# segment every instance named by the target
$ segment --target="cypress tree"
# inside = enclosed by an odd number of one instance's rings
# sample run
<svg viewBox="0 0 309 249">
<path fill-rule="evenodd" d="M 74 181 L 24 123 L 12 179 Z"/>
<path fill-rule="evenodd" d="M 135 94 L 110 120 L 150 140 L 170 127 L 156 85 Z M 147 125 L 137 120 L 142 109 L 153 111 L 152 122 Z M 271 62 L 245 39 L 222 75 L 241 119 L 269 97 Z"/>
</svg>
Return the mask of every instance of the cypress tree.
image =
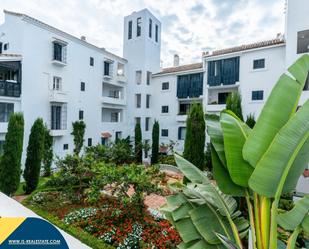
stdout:
<svg viewBox="0 0 309 249">
<path fill-rule="evenodd" d="M 27 152 L 27 156 L 25 165 L 25 169 L 23 174 L 26 184 L 24 188 L 25 192 L 28 194 L 34 191 L 38 185 L 40 174 L 42 160 L 44 152 L 44 145 L 45 129 L 43 121 L 40 117 L 34 123 L 31 129 L 28 143 Z"/>
<path fill-rule="evenodd" d="M 19 113 L 15 113 L 10 116 L 8 126 L 8 130 L 5 137 L 5 141 L 3 147 L 3 155 L 1 159 L 0 166 L 0 191 L 8 195 L 13 194 L 18 188 L 20 182 L 21 168 L 21 160 L 23 148 L 24 125 L 24 121 L 23 114 Z"/>
<path fill-rule="evenodd" d="M 136 162 L 141 163 L 142 163 L 142 151 L 143 147 L 142 140 L 142 136 L 141 127 L 139 123 L 136 123 L 135 128 L 135 156 Z"/>
<path fill-rule="evenodd" d="M 241 96 L 239 92 L 237 91 L 233 91 L 235 92 L 230 93 L 227 98 L 226 105 L 226 109 L 229 110 L 230 110 L 235 113 L 236 117 L 237 116 L 243 121 L 242 107 L 241 104 Z"/>
<path fill-rule="evenodd" d="M 254 115 L 252 114 L 250 114 L 247 116 L 246 123 L 250 128 L 253 128 L 254 127 L 256 122 L 255 119 Z"/>
<path fill-rule="evenodd" d="M 197 167 L 202 170 L 204 169 L 205 163 L 204 151 L 205 147 L 205 122 L 203 109 L 201 104 L 194 103 L 191 107 L 186 123 L 186 133 L 185 140 L 184 151 L 183 155 L 185 159 L 189 161 Z"/>
<path fill-rule="evenodd" d="M 151 164 L 155 164 L 158 163 L 158 159 L 159 155 L 158 156 L 159 150 L 159 122 L 157 121 L 155 121 L 153 125 L 152 134 L 152 151 L 151 160 Z"/>
<path fill-rule="evenodd" d="M 44 176 L 46 177 L 50 176 L 51 172 L 51 166 L 53 159 L 53 138 L 50 134 L 50 132 L 46 126 L 45 125 L 44 142 L 44 151 L 43 158 Z"/>
<path fill-rule="evenodd" d="M 71 134 L 72 136 L 73 134 L 74 146 L 74 153 L 78 156 L 83 146 L 84 141 L 84 137 L 86 126 L 86 125 L 81 119 L 80 121 L 76 121 L 72 123 L 73 130 Z"/>
</svg>

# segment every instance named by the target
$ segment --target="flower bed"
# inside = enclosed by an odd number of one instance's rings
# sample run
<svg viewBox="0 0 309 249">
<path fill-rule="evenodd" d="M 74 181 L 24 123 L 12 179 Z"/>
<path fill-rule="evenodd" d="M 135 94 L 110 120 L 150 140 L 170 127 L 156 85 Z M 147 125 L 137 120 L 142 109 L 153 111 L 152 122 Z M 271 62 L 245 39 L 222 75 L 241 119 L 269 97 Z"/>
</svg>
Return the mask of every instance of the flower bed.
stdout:
<svg viewBox="0 0 309 249">
<path fill-rule="evenodd" d="M 119 200 L 109 197 L 102 197 L 95 205 L 91 205 L 82 200 L 77 203 L 72 202 L 64 193 L 54 191 L 52 192 L 40 192 L 34 195 L 27 201 L 29 207 L 35 207 L 44 210 L 60 219 L 65 225 L 69 225 L 81 229 L 90 234 L 99 240 L 116 248 L 175 248 L 181 241 L 177 232 L 168 221 L 163 219 L 158 215 L 151 213 L 143 206 L 132 203 L 124 204 Z"/>
</svg>

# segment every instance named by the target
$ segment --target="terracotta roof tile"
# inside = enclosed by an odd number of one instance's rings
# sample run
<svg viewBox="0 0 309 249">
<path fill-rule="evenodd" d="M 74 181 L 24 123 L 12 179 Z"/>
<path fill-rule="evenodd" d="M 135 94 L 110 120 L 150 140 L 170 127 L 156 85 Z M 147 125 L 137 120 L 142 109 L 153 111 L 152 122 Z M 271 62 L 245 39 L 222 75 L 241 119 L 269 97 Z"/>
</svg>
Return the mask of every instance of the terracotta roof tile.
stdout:
<svg viewBox="0 0 309 249">
<path fill-rule="evenodd" d="M 209 54 L 205 52 L 203 52 L 203 57 L 210 57 L 214 56 L 227 54 L 237 52 L 244 51 L 252 49 L 260 48 L 277 45 L 284 44 L 285 44 L 285 41 L 286 40 L 277 38 L 277 39 L 268 40 L 254 43 L 243 45 L 238 46 L 224 49 L 218 50 L 216 50 Z"/>
<path fill-rule="evenodd" d="M 190 64 L 174 67 L 163 68 L 161 72 L 152 75 L 158 75 L 170 73 L 174 73 L 178 72 L 194 70 L 198 69 L 202 69 L 203 67 L 203 63 L 192 63 L 194 64 Z"/>
</svg>

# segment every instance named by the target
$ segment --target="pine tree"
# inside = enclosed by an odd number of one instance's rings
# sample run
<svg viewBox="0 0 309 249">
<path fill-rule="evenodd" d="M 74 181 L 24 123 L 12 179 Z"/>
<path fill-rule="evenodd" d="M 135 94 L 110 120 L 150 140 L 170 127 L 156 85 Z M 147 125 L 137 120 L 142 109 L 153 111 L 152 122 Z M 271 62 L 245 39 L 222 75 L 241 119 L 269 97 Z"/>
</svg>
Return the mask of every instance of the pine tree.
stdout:
<svg viewBox="0 0 309 249">
<path fill-rule="evenodd" d="M 203 109 L 201 104 L 194 103 L 191 107 L 186 123 L 186 132 L 184 150 L 183 157 L 189 161 L 197 167 L 202 170 L 204 169 L 205 165 L 204 148 L 205 150 L 205 122 Z"/>
<path fill-rule="evenodd" d="M 227 98 L 226 103 L 226 109 L 229 110 L 230 110 L 235 113 L 236 117 L 237 115 L 243 122 L 243 118 L 241 102 L 242 101 L 240 93 L 237 91 L 233 91 L 235 92 L 230 93 Z"/>
<path fill-rule="evenodd" d="M 3 155 L 1 159 L 0 166 L 0 191 L 8 195 L 13 194 L 18 188 L 20 182 L 21 168 L 21 160 L 23 147 L 24 125 L 24 121 L 23 114 L 19 113 L 15 113 L 10 116 L 8 126 L 8 130 L 5 137 L 5 141 L 3 147 Z"/>
<path fill-rule="evenodd" d="M 74 153 L 78 156 L 83 146 L 84 141 L 84 137 L 86 126 L 86 125 L 81 119 L 80 121 L 76 121 L 72 123 L 73 130 L 71 134 L 72 136 L 73 134 L 74 146 Z"/>
<path fill-rule="evenodd" d="M 47 177 L 51 175 L 51 166 L 53 159 L 53 138 L 50 134 L 50 132 L 46 126 L 45 125 L 45 129 L 44 146 L 43 162 L 44 172 L 44 176 Z"/>
<path fill-rule="evenodd" d="M 159 122 L 157 121 L 155 121 L 153 125 L 152 134 L 152 149 L 151 160 L 151 164 L 155 164 L 158 163 L 158 159 L 159 155 L 158 156 L 159 150 Z"/>
<path fill-rule="evenodd" d="M 142 136 L 141 127 L 139 123 L 136 123 L 135 128 L 135 156 L 136 162 L 141 163 L 142 163 L 142 149 L 143 151 Z"/>
<path fill-rule="evenodd" d="M 27 152 L 27 156 L 25 164 L 25 169 L 23 174 L 26 184 L 24 188 L 25 192 L 28 194 L 34 191 L 38 185 L 39 181 L 41 166 L 42 161 L 44 152 L 44 147 L 45 129 L 43 121 L 40 117 L 34 123 L 31 130 L 28 143 Z"/>
</svg>

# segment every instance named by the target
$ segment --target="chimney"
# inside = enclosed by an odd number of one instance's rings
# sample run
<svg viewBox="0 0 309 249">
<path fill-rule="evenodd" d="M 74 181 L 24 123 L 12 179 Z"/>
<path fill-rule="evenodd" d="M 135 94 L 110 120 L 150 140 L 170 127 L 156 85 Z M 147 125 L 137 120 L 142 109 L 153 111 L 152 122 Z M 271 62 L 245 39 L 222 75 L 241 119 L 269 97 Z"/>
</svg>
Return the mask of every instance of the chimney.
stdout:
<svg viewBox="0 0 309 249">
<path fill-rule="evenodd" d="M 174 59 L 173 66 L 175 67 L 179 66 L 179 55 L 177 54 L 174 55 Z"/>
<path fill-rule="evenodd" d="M 79 38 L 83 41 L 86 41 L 86 36 L 81 36 L 81 38 Z"/>
</svg>

